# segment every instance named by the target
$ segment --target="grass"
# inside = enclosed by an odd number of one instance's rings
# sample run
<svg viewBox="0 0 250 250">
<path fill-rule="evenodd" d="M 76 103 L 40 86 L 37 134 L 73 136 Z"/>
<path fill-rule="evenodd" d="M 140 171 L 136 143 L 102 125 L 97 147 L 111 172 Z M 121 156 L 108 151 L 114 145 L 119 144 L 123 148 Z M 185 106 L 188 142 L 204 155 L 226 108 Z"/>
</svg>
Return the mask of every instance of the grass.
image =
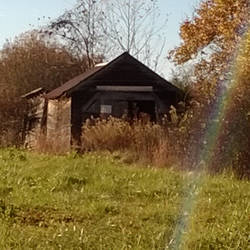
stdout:
<svg viewBox="0 0 250 250">
<path fill-rule="evenodd" d="M 52 156 L 36 154 L 14 149 L 0 149 L 0 249 L 164 249 L 171 240 L 176 226 L 180 222 L 182 206 L 186 193 L 186 187 L 192 175 L 185 174 L 167 169 L 156 169 L 126 164 L 121 156 L 117 154 L 93 153 L 80 157 L 72 153 L 66 156 Z M 184 235 L 182 249 L 247 249 L 249 237 L 249 214 L 250 186 L 248 181 L 240 181 L 229 175 L 222 175 L 214 177 L 205 177 L 200 188 L 187 231 Z"/>
<path fill-rule="evenodd" d="M 141 119 L 132 121 L 132 123 L 123 119 L 116 118 L 111 116 L 106 119 L 102 119 L 98 118 L 94 119 L 88 119 L 86 123 L 83 125 L 81 138 L 82 146 L 82 151 L 95 151 L 106 150 L 112 152 L 120 151 L 121 152 L 125 152 L 130 154 L 130 159 L 135 162 L 138 161 L 155 165 L 155 166 L 170 165 L 177 162 L 177 155 L 184 151 L 179 146 L 175 136 L 175 142 L 174 144 L 169 132 L 169 128 L 150 122 L 149 117 L 145 114 L 141 114 Z M 163 119 L 163 124 L 167 125 L 167 118 Z"/>
</svg>

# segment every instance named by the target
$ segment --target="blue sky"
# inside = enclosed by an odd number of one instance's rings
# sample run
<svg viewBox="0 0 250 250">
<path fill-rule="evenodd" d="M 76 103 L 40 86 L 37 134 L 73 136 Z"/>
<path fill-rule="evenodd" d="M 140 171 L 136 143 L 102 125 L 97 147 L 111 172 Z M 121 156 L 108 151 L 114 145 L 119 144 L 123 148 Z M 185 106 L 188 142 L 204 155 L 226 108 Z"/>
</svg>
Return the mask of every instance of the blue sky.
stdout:
<svg viewBox="0 0 250 250">
<path fill-rule="evenodd" d="M 43 23 L 42 18 L 43 16 L 54 18 L 58 16 L 64 12 L 64 10 L 69 9 L 74 6 L 76 0 L 0 0 L 0 49 L 7 38 L 13 40 L 14 37 L 21 33 L 37 27 Z M 195 6 L 199 3 L 199 0 L 158 0 L 162 16 L 168 15 L 168 20 L 166 30 L 164 30 L 167 36 L 166 50 L 170 50 L 179 43 L 179 27 L 181 22 L 187 17 L 191 17 Z M 40 22 L 38 18 L 41 18 Z"/>
</svg>

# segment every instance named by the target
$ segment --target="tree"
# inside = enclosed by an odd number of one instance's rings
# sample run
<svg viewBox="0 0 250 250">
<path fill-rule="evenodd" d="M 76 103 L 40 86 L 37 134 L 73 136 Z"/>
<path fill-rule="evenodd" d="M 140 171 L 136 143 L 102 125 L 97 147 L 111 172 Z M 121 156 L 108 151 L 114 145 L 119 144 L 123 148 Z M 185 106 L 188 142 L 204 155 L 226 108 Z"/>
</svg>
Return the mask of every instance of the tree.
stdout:
<svg viewBox="0 0 250 250">
<path fill-rule="evenodd" d="M 202 92 L 206 98 L 210 98 L 214 96 L 217 86 L 218 78 L 223 76 L 230 60 L 231 60 L 234 55 L 235 48 L 242 34 L 243 29 L 249 19 L 249 0 L 203 0 L 200 5 L 196 10 L 192 19 L 185 20 L 181 26 L 180 30 L 180 34 L 182 41 L 181 45 L 173 50 L 170 54 L 175 62 L 180 65 L 195 58 L 199 62 L 195 64 L 195 73 L 197 80 L 198 90 Z"/>
<path fill-rule="evenodd" d="M 159 28 L 159 22 L 157 22 L 159 15 L 159 11 L 157 7 L 157 0 L 115 0 L 107 1 L 85 0 L 78 0 L 76 6 L 72 9 L 67 11 L 57 19 L 51 22 L 46 31 L 48 34 L 59 36 L 71 50 L 76 55 L 81 57 L 86 55 L 89 61 L 90 68 L 97 61 L 104 57 L 110 58 L 117 54 L 128 50 L 132 55 L 140 59 L 145 63 L 156 69 L 162 52 L 165 46 L 165 39 L 159 34 L 165 22 Z"/>
<path fill-rule="evenodd" d="M 105 39 L 102 27 L 105 17 L 104 13 L 100 6 L 100 1 L 92 0 L 78 0 L 76 6 L 72 9 L 67 11 L 49 24 L 48 27 L 45 27 L 42 32 L 59 37 L 59 39 L 63 41 L 72 54 L 76 56 L 81 60 L 81 59 L 86 57 L 88 61 L 88 66 L 89 68 L 93 67 L 96 62 L 101 62 L 108 49 L 110 48 L 108 44 Z"/>
<path fill-rule="evenodd" d="M 250 78 L 250 27 L 240 41 L 236 57 L 234 61 L 231 84 L 234 87 L 229 90 L 228 99 L 230 101 L 226 107 L 224 117 L 223 128 L 218 139 L 217 145 L 217 149 L 214 156 L 222 162 L 234 159 L 232 160 L 233 168 L 240 177 L 246 177 L 250 178 L 250 168 L 249 164 L 250 160 L 250 106 L 250 84 L 249 86 Z M 230 155 L 231 158 L 225 160 L 225 155 Z"/>
<path fill-rule="evenodd" d="M 0 53 L 0 70 L 1 82 L 5 83 L 7 87 L 13 89 L 16 93 L 16 95 L 21 95 L 26 92 L 42 86 L 48 90 L 57 87 L 74 76 L 83 72 L 86 70 L 87 66 L 86 58 L 80 61 L 73 56 L 60 44 L 49 41 L 47 37 L 43 37 L 36 31 L 32 31 L 19 36 L 13 43 L 7 42 Z"/>
<path fill-rule="evenodd" d="M 107 38 L 115 49 L 115 52 L 126 51 L 142 61 L 155 70 L 157 69 L 160 57 L 165 47 L 165 38 L 162 29 L 166 23 L 166 19 L 161 24 L 159 21 L 160 12 L 158 8 L 156 0 L 144 1 L 146 0 L 111 0 L 106 3 L 106 22 L 105 33 Z"/>
<path fill-rule="evenodd" d="M 25 104 L 21 97 L 21 95 L 39 87 L 43 87 L 49 90 L 58 86 L 78 74 L 87 69 L 87 63 L 86 59 L 80 61 L 73 56 L 62 46 L 56 43 L 50 42 L 47 37 L 41 37 L 36 31 L 32 31 L 18 37 L 13 43 L 7 42 L 4 47 L 0 52 L 0 129 L 1 133 L 0 138 L 0 143 L 19 143 L 23 114 L 25 111 Z"/>
<path fill-rule="evenodd" d="M 206 146 L 204 143 L 204 136 L 212 122 L 211 115 L 213 111 L 218 111 L 215 108 L 218 104 L 221 93 L 225 92 L 227 85 L 232 84 L 238 88 L 230 95 L 230 101 L 231 105 L 224 110 L 224 119 L 220 121 L 222 130 L 218 138 L 216 136 L 216 144 L 213 151 L 211 166 L 222 170 L 224 166 L 229 165 L 231 160 L 236 158 L 237 154 L 241 151 L 249 149 L 246 140 L 250 141 L 249 134 L 249 121 L 246 120 L 246 114 L 250 108 L 249 103 L 246 99 L 249 95 L 249 79 L 244 81 L 235 76 L 233 80 L 231 79 L 234 59 L 237 54 L 243 55 L 237 49 L 242 40 L 242 35 L 246 30 L 249 18 L 249 0 L 203 0 L 195 11 L 193 17 L 184 21 L 180 29 L 180 35 L 182 39 L 180 46 L 175 48 L 170 54 L 172 58 L 179 66 L 191 61 L 194 61 L 194 69 L 195 81 L 193 84 L 193 90 L 196 94 L 195 98 L 199 101 L 195 108 L 190 108 L 188 112 L 187 128 L 188 134 L 188 145 L 191 145 L 188 155 L 192 159 L 192 163 L 197 163 L 196 161 L 200 153 Z M 245 59 L 237 67 L 240 73 L 240 68 L 244 69 L 244 76 L 249 75 L 249 62 L 246 61 L 249 56 L 245 51 Z"/>
</svg>

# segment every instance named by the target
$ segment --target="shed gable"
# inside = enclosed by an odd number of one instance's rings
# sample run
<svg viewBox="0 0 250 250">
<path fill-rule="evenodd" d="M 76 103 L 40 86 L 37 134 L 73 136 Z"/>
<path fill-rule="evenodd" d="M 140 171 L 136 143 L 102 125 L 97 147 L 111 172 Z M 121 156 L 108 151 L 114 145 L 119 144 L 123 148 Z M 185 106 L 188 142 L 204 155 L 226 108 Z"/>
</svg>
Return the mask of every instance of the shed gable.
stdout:
<svg viewBox="0 0 250 250">
<path fill-rule="evenodd" d="M 58 98 L 63 95 L 70 96 L 75 92 L 84 90 L 87 88 L 94 88 L 97 86 L 102 86 L 106 85 L 111 86 L 152 86 L 154 90 L 160 90 L 172 92 L 175 92 L 181 95 L 181 91 L 176 87 L 157 74 L 139 61 L 130 55 L 129 53 L 125 52 L 109 63 L 104 66 L 99 66 L 92 69 L 78 76 L 67 82 L 58 88 L 53 90 L 46 95 L 47 99 L 54 99 Z"/>
<path fill-rule="evenodd" d="M 151 86 L 155 89 L 163 88 L 170 91 L 178 91 L 178 89 L 170 83 L 151 70 L 126 52 L 96 72 L 90 77 L 81 82 L 68 92 L 71 93 L 84 89 L 88 87 L 93 87 L 106 85 L 111 86 Z"/>
</svg>

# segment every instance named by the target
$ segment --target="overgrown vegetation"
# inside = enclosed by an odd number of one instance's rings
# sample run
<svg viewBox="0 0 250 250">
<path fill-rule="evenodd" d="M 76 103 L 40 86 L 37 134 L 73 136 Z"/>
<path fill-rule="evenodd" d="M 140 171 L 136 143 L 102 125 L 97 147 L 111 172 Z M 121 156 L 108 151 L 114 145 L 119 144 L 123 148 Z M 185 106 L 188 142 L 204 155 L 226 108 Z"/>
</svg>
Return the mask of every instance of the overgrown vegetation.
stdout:
<svg viewBox="0 0 250 250">
<path fill-rule="evenodd" d="M 0 132 L 0 145 L 20 145 L 22 142 L 21 132 L 23 128 L 23 122 L 24 114 L 27 113 L 26 105 L 25 101 L 21 98 L 22 95 L 37 88 L 42 87 L 47 90 L 51 90 L 56 87 L 60 86 L 61 84 L 84 71 L 88 68 L 87 63 L 84 57 L 80 60 L 75 58 L 72 54 L 68 52 L 66 48 L 53 40 L 49 40 L 47 36 L 43 36 L 36 31 L 32 31 L 21 35 L 15 39 L 12 43 L 8 42 L 6 43 L 0 53 Z"/>
<path fill-rule="evenodd" d="M 230 102 L 226 110 L 225 119 L 223 123 L 223 127 L 224 129 L 218 140 L 218 147 L 216 154 L 216 158 L 220 160 L 219 164 L 226 160 L 225 159 L 224 155 L 230 155 L 233 160 L 233 165 L 240 177 L 245 176 L 250 177 L 250 167 L 249 163 L 250 159 L 250 155 L 249 151 L 250 147 L 250 101 L 248 97 L 250 94 L 250 87 L 249 83 L 250 79 L 250 68 L 248 67 L 250 64 L 250 29 L 247 30 L 239 46 L 237 57 L 233 66 L 233 74 L 231 83 L 233 86 L 229 94 L 228 99 Z"/>
<path fill-rule="evenodd" d="M 161 142 L 163 142 L 166 137 L 164 129 L 159 125 L 151 123 L 147 121 L 143 122 L 142 120 L 135 121 L 132 124 L 127 121 L 120 119 L 110 117 L 107 119 L 103 119 L 89 120 L 83 127 L 83 131 L 82 140 L 83 150 L 107 150 L 111 152 L 120 151 L 126 151 L 130 153 L 133 158 L 142 160 L 146 161 L 153 162 L 155 158 L 155 154 L 159 147 Z M 89 123 L 94 122 L 94 125 Z"/>
<path fill-rule="evenodd" d="M 249 167 L 249 140 L 249 109 L 249 31 L 247 32 L 249 16 L 249 4 L 247 0 L 203 0 L 195 11 L 193 17 L 184 21 L 180 28 L 181 44 L 170 53 L 170 57 L 181 67 L 186 63 L 193 61 L 195 66 L 189 70 L 195 73 L 186 76 L 181 75 L 174 79 L 176 83 L 185 82 L 184 87 L 189 97 L 183 105 L 184 109 L 181 115 L 176 116 L 173 108 L 168 116 L 175 115 L 166 126 L 160 127 L 154 124 L 138 122 L 131 126 L 129 123 L 114 119 L 98 121 L 94 126 L 85 125 L 83 137 L 84 145 L 84 151 L 94 150 L 125 151 L 133 152 L 132 158 L 163 166 L 175 164 L 189 169 L 200 164 L 200 152 L 207 146 L 204 137 L 211 123 L 210 116 L 221 97 L 220 94 L 225 85 L 231 85 L 235 90 L 230 93 L 230 104 L 226 109 L 221 125 L 223 129 L 219 137 L 210 167 L 217 172 L 232 166 L 242 179 L 245 176 L 250 176 Z M 113 40 L 112 44 L 116 44 L 116 48 L 129 50 L 140 58 L 147 58 L 152 61 L 151 41 L 154 24 L 147 34 L 141 35 L 141 18 L 137 19 L 139 12 L 145 19 L 157 16 L 157 1 L 139 1 L 125 0 L 121 2 L 113 1 L 114 5 L 121 15 L 126 11 L 131 14 L 125 19 L 123 24 L 113 23 L 109 34 L 104 34 L 100 25 L 105 18 L 109 14 L 109 23 L 118 16 L 113 13 L 105 13 L 100 8 L 99 2 L 94 1 L 77 0 L 77 7 L 67 12 L 52 22 L 39 33 L 33 31 L 19 37 L 12 43 L 6 43 L 0 54 L 0 145 L 22 145 L 21 131 L 23 126 L 23 116 L 26 111 L 25 103 L 19 99 L 20 95 L 37 87 L 54 88 L 103 59 L 111 43 L 107 44 L 106 36 Z M 126 38 L 122 42 L 118 34 L 122 27 L 130 20 L 134 20 L 133 24 L 127 30 Z M 53 148 L 53 144 L 44 142 L 43 151 L 61 151 L 60 146 Z M 64 39 L 64 44 L 59 43 L 60 39 Z M 141 41 L 143 46 L 138 46 Z M 146 29 L 152 26 L 146 25 Z M 246 32 L 243 40 L 242 35 Z"/>
<path fill-rule="evenodd" d="M 192 173 L 186 174 L 166 169 L 156 169 L 124 164 L 125 160 L 118 154 L 85 154 L 82 158 L 73 153 L 66 156 L 55 156 L 39 155 L 14 149 L 0 149 L 0 249 L 141 249 L 164 249 L 171 242 L 174 230 L 180 220 L 183 199 L 186 195 L 189 183 L 194 178 Z M 203 177 L 202 182 L 196 189 L 197 195 L 196 206 L 193 207 L 192 214 L 182 249 L 210 249 L 214 248 L 233 249 L 247 249 L 249 232 L 249 182 L 236 180 L 233 176 L 226 174 L 215 177 Z"/>
<path fill-rule="evenodd" d="M 243 177 L 250 177 L 249 162 L 250 135 L 249 66 L 249 32 L 247 28 L 249 17 L 249 4 L 247 0 L 204 0 L 196 10 L 192 18 L 185 20 L 180 29 L 182 44 L 169 54 L 180 67 L 194 59 L 193 75 L 181 76 L 173 80 L 184 88 L 188 95 L 185 103 L 180 104 L 182 112 L 177 112 L 174 106 L 163 120 L 161 126 L 142 119 L 132 123 L 125 120 L 113 118 L 90 120 L 83 126 L 82 143 L 83 155 L 72 152 L 66 154 L 64 145 L 56 136 L 48 142 L 41 134 L 41 153 L 49 152 L 55 155 L 36 154 L 12 148 L 0 149 L 0 249 L 163 249 L 171 246 L 176 228 L 182 226 L 181 216 L 185 216 L 185 206 L 192 206 L 187 228 L 181 228 L 185 231 L 181 249 L 247 249 L 249 244 L 249 209 L 250 191 L 249 182 Z M 96 61 L 101 61 L 111 43 L 105 44 L 107 34 L 100 34 L 99 25 L 105 16 L 96 1 L 78 0 L 78 7 L 51 22 L 45 33 L 33 31 L 19 37 L 12 43 L 6 43 L 0 54 L 0 146 L 22 145 L 21 135 L 23 116 L 26 111 L 26 104 L 19 96 L 38 87 L 50 89 L 58 86 L 67 80 L 93 66 Z M 204 139 L 211 124 L 210 115 L 217 104 L 222 90 L 226 85 L 231 86 L 227 99 L 229 105 L 225 105 L 224 114 L 220 124 L 222 128 L 214 146 L 209 168 L 221 173 L 215 176 L 192 171 L 203 162 L 200 156 L 207 144 Z M 114 23 L 110 30 L 117 51 L 125 46 L 137 56 L 157 65 L 158 53 L 155 62 L 152 57 L 151 33 L 147 34 L 139 33 L 137 24 L 131 25 L 125 40 L 121 41 L 119 34 L 120 23 Z M 156 1 L 151 1 L 152 5 L 145 5 L 144 1 L 123 0 L 121 6 L 119 1 L 113 1 L 122 15 L 126 7 L 131 14 L 125 22 L 135 18 L 140 6 L 148 6 L 143 13 L 145 18 L 155 13 Z M 194 192 L 190 204 L 182 204 L 190 191 Z M 53 35 L 70 40 L 62 45 Z M 191 190 L 190 185 L 196 178 L 200 179 L 196 186 Z M 111 13 L 109 21 L 118 16 Z M 138 18 L 138 24 L 140 28 L 142 18 Z M 75 22 L 80 25 L 72 28 Z M 185 168 L 186 172 L 178 172 Z M 158 166 L 165 168 L 152 168 Z"/>
<path fill-rule="evenodd" d="M 174 109 L 172 112 L 172 122 L 166 116 L 162 121 L 161 125 L 153 123 L 146 119 L 133 120 L 133 122 L 111 117 L 104 119 L 90 119 L 84 124 L 82 132 L 82 151 L 98 151 L 107 150 L 110 152 L 120 152 L 130 155 L 130 162 L 143 162 L 146 164 L 151 164 L 163 167 L 175 165 L 180 166 L 183 159 L 181 155 L 183 152 L 181 143 L 176 136 L 181 132 L 185 132 L 181 126 L 182 121 L 178 121 L 178 117 Z M 180 123 L 178 125 L 174 123 Z"/>
<path fill-rule="evenodd" d="M 249 124 L 248 113 L 250 109 L 249 102 L 247 98 L 249 91 L 249 79 L 250 73 L 249 68 L 249 31 L 249 1 L 245 0 L 240 0 L 236 1 L 232 0 L 206 0 L 201 2 L 199 6 L 195 11 L 192 18 L 186 19 L 182 24 L 180 28 L 180 34 L 182 41 L 179 47 L 176 47 L 170 54 L 173 60 L 180 66 L 188 62 L 194 61 L 194 72 L 191 92 L 194 99 L 198 105 L 187 110 L 187 124 L 188 138 L 186 146 L 191 145 L 187 151 L 187 155 L 192 164 L 199 164 L 199 154 L 206 145 L 207 140 L 206 135 L 209 127 L 216 127 L 210 119 L 215 119 L 214 124 L 219 117 L 219 112 L 223 112 L 219 121 L 221 129 L 220 134 L 216 135 L 217 144 L 211 150 L 216 151 L 210 158 L 209 167 L 217 171 L 222 171 L 233 164 L 235 170 L 241 176 L 249 176 L 249 150 Z M 224 105 L 225 109 L 219 110 L 219 107 Z M 218 111 L 217 117 L 212 116 Z M 231 88 L 232 90 L 225 91 L 226 88 Z M 214 136 L 215 130 L 210 137 Z"/>
</svg>

